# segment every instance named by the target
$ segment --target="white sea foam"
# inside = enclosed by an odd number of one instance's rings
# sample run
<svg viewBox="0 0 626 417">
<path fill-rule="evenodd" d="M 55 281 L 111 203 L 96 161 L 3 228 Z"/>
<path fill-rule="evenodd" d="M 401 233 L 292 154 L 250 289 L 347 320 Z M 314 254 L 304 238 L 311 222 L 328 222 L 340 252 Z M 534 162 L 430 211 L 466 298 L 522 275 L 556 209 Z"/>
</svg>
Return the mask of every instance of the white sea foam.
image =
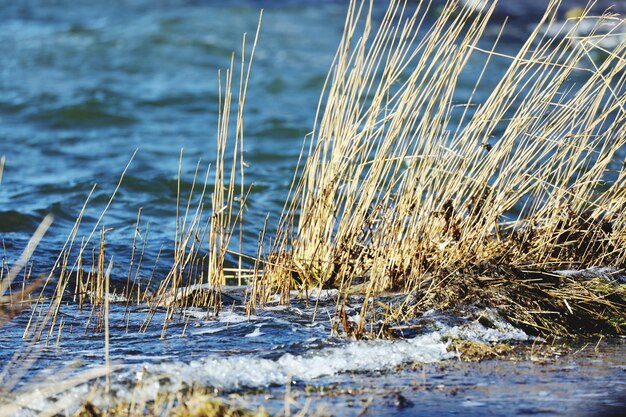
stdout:
<svg viewBox="0 0 626 417">
<path fill-rule="evenodd" d="M 260 331 L 260 327 L 262 326 L 257 326 L 254 331 L 250 333 L 245 335 L 244 337 L 252 338 L 253 337 L 258 337 L 264 334 L 264 333 Z"/>
<path fill-rule="evenodd" d="M 276 385 L 284 385 L 290 382 L 312 382 L 321 378 L 352 372 L 390 371 L 399 366 L 414 363 L 431 363 L 457 357 L 457 353 L 447 351 L 450 338 L 464 338 L 484 341 L 527 340 L 528 336 L 501 319 L 495 311 L 485 310 L 484 312 L 492 326 L 488 328 L 475 321 L 456 326 L 437 325 L 440 330 L 418 336 L 412 339 L 389 340 L 351 341 L 339 346 L 327 347 L 300 354 L 285 353 L 277 359 L 273 359 L 250 355 L 225 356 L 221 354 L 214 354 L 189 363 L 167 362 L 125 366 L 123 371 L 113 376 L 113 391 L 119 396 L 148 401 L 157 397 L 158 393 L 164 390 L 174 392 L 190 385 L 198 384 L 227 391 L 240 388 L 260 388 Z M 84 386 L 79 386 L 66 393 L 77 400 L 84 396 Z M 252 337 L 260 336 L 263 325 L 259 323 L 254 326 L 254 330 L 245 336 Z M 47 400 L 40 398 L 32 401 L 36 409 L 43 409 Z M 203 330 L 226 328 L 222 322 Z"/>
<path fill-rule="evenodd" d="M 416 362 L 429 363 L 454 357 L 455 354 L 447 351 L 447 345 L 442 334 L 435 332 L 407 340 L 385 341 L 359 341 L 349 343 L 343 346 L 326 348 L 302 355 L 285 354 L 276 360 L 249 356 L 231 357 L 211 356 L 188 364 L 176 363 L 169 363 L 147 366 L 145 370 L 154 375 L 168 375 L 174 384 L 196 382 L 226 390 L 244 387 L 261 387 L 286 384 L 289 380 L 296 381 L 309 381 L 322 377 L 348 372 L 362 372 L 387 370 L 403 364 Z"/>
<path fill-rule="evenodd" d="M 313 288 L 308 291 L 308 295 L 310 299 L 323 301 L 330 300 L 336 300 L 340 292 L 336 289 L 325 289 Z"/>
<path fill-rule="evenodd" d="M 259 317 L 254 315 L 247 315 L 228 310 L 221 311 L 217 317 L 207 314 L 206 310 L 189 308 L 184 310 L 185 314 L 194 318 L 202 320 L 206 320 L 210 322 L 234 324 L 243 322 L 254 321 L 259 319 Z"/>
<path fill-rule="evenodd" d="M 321 301 L 336 300 L 340 292 L 336 289 L 331 289 L 309 288 L 306 292 L 295 290 L 290 290 L 290 299 L 301 299 L 307 296 L 309 301 Z M 280 303 L 281 298 L 281 294 L 274 294 L 267 298 L 269 303 Z"/>
<path fill-rule="evenodd" d="M 213 355 L 188 363 L 175 362 L 145 365 L 144 369 L 146 378 L 168 376 L 172 385 L 166 389 L 178 389 L 188 384 L 197 383 L 225 390 L 241 388 L 259 388 L 274 385 L 284 385 L 289 381 L 308 382 L 324 377 L 350 372 L 388 371 L 398 366 L 411 363 L 430 363 L 457 357 L 456 353 L 447 351 L 448 341 L 452 338 L 459 338 L 491 342 L 510 340 L 528 340 L 530 337 L 504 320 L 493 310 L 487 309 L 481 312 L 491 323 L 491 327 L 486 327 L 476 320 L 457 326 L 438 325 L 439 331 L 421 335 L 412 339 L 392 340 L 353 341 L 340 346 L 323 348 L 298 355 L 286 353 L 277 359 L 271 359 L 254 356 L 229 356 Z M 261 325 L 256 325 L 254 330 L 245 337 L 255 337 L 261 335 Z M 153 383 L 146 386 L 157 387 Z M 155 391 L 148 395 L 156 395 Z"/>
<path fill-rule="evenodd" d="M 513 326 L 509 323 L 502 319 L 496 311 L 492 309 L 485 309 L 481 311 L 481 315 L 489 320 L 493 327 L 486 327 L 478 321 L 472 321 L 465 324 L 453 327 L 446 331 L 445 334 L 450 337 L 485 342 L 522 341 L 526 341 L 531 338 L 523 331 Z"/>
<path fill-rule="evenodd" d="M 596 278 L 603 278 L 609 281 L 617 281 L 621 283 L 626 283 L 626 275 L 624 275 L 623 271 L 610 267 L 603 267 L 595 266 L 589 268 L 578 270 L 574 269 L 554 271 L 557 274 L 563 276 L 570 277 L 591 279 Z"/>
</svg>

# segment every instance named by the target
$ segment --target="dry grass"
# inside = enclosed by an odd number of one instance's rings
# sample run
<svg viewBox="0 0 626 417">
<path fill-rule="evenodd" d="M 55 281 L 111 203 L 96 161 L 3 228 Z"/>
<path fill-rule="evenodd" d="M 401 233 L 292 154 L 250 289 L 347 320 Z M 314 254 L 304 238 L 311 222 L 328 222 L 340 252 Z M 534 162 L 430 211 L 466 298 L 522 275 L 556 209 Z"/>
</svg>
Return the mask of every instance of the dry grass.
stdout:
<svg viewBox="0 0 626 417">
<path fill-rule="evenodd" d="M 192 390 L 185 393 L 163 395 L 155 401 L 145 402 L 139 401 L 131 403 L 124 401 L 115 401 L 110 407 L 103 409 L 86 400 L 72 416 L 76 417 L 100 417 L 113 415 L 123 417 L 156 416 L 189 417 L 267 417 L 271 415 L 262 407 L 251 410 L 231 404 L 221 399 L 206 393 L 201 390 Z M 94 397 L 100 394 L 94 393 Z"/>
<path fill-rule="evenodd" d="M 22 285 L 17 294 L 13 294 L 12 287 L 13 282 L 28 264 L 29 260 L 42 238 L 45 234 L 53 221 L 53 216 L 47 215 L 42 221 L 28 243 L 21 255 L 9 269 L 4 267 L 4 259 L 0 272 L 0 326 L 31 305 L 30 300 L 31 295 L 41 284 L 40 280 L 30 280 L 26 279 L 22 281 Z M 0 165 L 0 173 L 2 167 Z"/>
<path fill-rule="evenodd" d="M 6 158 L 3 154 L 1 157 L 0 155 L 0 185 L 2 182 L 2 177 L 4 169 Z"/>
<path fill-rule="evenodd" d="M 47 345 L 61 339 L 65 324 L 61 310 L 68 301 L 89 312 L 84 331 L 105 333 L 105 366 L 95 374 L 87 372 L 74 375 L 62 385 L 45 384 L 40 387 L 29 385 L 20 391 L 27 400 L 32 390 L 43 399 L 58 396 L 77 385 L 88 383 L 95 377 L 106 376 L 105 392 L 109 390 L 109 376 L 114 366 L 110 365 L 108 340 L 110 320 L 109 309 L 111 302 L 125 303 L 127 329 L 131 314 L 144 316 L 137 331 L 145 331 L 152 322 L 157 310 L 163 313 L 162 338 L 176 311 L 183 311 L 188 308 L 203 308 L 217 315 L 221 307 L 220 288 L 228 278 L 241 280 L 255 271 L 243 269 L 241 260 L 237 268 L 226 268 L 225 257 L 238 226 L 241 231 L 247 194 L 243 184 L 243 147 L 244 133 L 243 118 L 248 81 L 261 25 L 261 20 L 250 52 L 246 57 L 246 40 L 244 35 L 240 68 L 236 69 L 234 52 L 230 66 L 223 76 L 219 72 L 220 110 L 217 125 L 216 163 L 212 168 L 215 177 L 212 193 L 208 188 L 211 166 L 207 167 L 204 177 L 200 175 L 201 163 L 197 164 L 189 191 L 182 188 L 183 150 L 180 157 L 173 258 L 165 276 L 153 277 L 161 254 L 152 265 L 145 267 L 144 255 L 149 229 L 142 225 L 140 209 L 133 234 L 131 255 L 125 286 L 112 289 L 111 272 L 116 259 L 108 251 L 107 234 L 111 231 L 103 226 L 105 215 L 113 202 L 135 155 L 130 160 L 95 224 L 81 237 L 84 213 L 97 186 L 93 187 L 76 219 L 73 227 L 53 266 L 43 278 L 33 279 L 27 267 L 31 255 L 52 221 L 50 216 L 46 217 L 20 257 L 10 266 L 8 259 L 3 259 L 0 271 L 0 326 L 30 306 L 30 319 L 24 330 L 25 345 L 0 371 L 3 392 L 8 393 L 16 388 L 28 374 L 42 341 Z M 9 415 L 29 404 L 15 403 L 2 404 L 0 415 Z M 63 395 L 55 410 L 61 410 L 68 399 Z M 234 149 L 231 163 L 226 162 L 227 148 Z M 0 161 L 0 181 L 4 168 L 4 156 Z M 205 213 L 210 192 L 210 215 Z M 231 109 L 236 110 L 236 120 L 231 119 Z M 248 413 L 230 413 L 222 415 L 253 415 Z M 58 411 L 46 410 L 44 414 L 54 415 Z M 145 411 L 128 415 L 144 415 Z M 239 80 L 238 88 L 233 82 Z M 148 307 L 138 309 L 133 306 Z"/>
<path fill-rule="evenodd" d="M 544 17 L 517 54 L 510 57 L 507 71 L 484 101 L 473 98 L 484 77 L 488 76 L 496 45 L 489 50 L 478 46 L 492 10 L 476 14 L 449 1 L 432 27 L 422 28 L 427 2 L 420 2 L 413 11 L 405 1 L 392 1 L 382 22 L 374 23 L 369 2 L 352 0 L 341 41 L 320 102 L 318 119 L 306 146 L 269 260 L 259 297 L 296 288 L 335 286 L 347 294 L 351 284 L 365 280 L 367 296 L 392 288 L 410 293 L 430 282 L 429 292 L 458 289 L 457 275 L 480 273 L 488 265 L 505 265 L 512 268 L 548 271 L 560 268 L 584 268 L 597 265 L 623 266 L 626 254 L 624 206 L 626 169 L 620 159 L 626 145 L 625 44 L 624 40 L 599 63 L 592 57 L 599 36 L 594 31 L 587 38 L 576 36 L 576 26 L 551 38 L 544 34 L 555 27 L 557 1 L 551 1 Z M 576 283 L 570 291 L 581 291 L 573 309 L 595 309 L 598 316 L 608 303 L 622 316 L 626 313 L 623 290 L 613 285 L 608 291 L 618 298 L 609 302 L 605 292 L 596 286 Z M 484 54 L 484 67 L 467 102 L 457 105 L 454 94 L 471 55 Z M 534 330 L 568 332 L 573 328 L 548 327 L 529 321 Z M 531 295 L 515 308 L 525 310 L 535 298 Z M 545 298 L 557 300 L 563 294 L 554 291 Z M 569 81 L 574 75 L 580 79 L 575 85 Z M 613 329 L 620 333 L 626 330 L 622 325 Z"/>
</svg>

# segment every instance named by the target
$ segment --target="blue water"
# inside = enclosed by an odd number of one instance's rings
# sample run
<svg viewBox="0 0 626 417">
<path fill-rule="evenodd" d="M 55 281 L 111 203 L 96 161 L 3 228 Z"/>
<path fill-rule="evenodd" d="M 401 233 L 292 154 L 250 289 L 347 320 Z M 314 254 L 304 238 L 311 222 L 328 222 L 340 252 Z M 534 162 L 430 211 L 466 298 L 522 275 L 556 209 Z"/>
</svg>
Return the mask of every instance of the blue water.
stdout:
<svg viewBox="0 0 626 417">
<path fill-rule="evenodd" d="M 6 262 L 13 264 L 43 217 L 52 212 L 55 221 L 31 259 L 34 275 L 50 270 L 94 184 L 96 189 L 87 206 L 79 237 L 88 235 L 105 207 L 129 159 L 137 151 L 118 192 L 100 226 L 107 228 L 107 259 L 115 258 L 113 280 L 123 284 L 130 260 L 137 213 L 141 209 L 141 237 L 146 237 L 144 266 L 149 272 L 157 258 L 156 281 L 170 268 L 176 227 L 176 206 L 180 152 L 184 149 L 181 180 L 184 199 L 190 190 L 198 160 L 203 168 L 214 162 L 218 104 L 218 71 L 228 68 L 233 50 L 239 52 L 243 32 L 251 39 L 256 30 L 260 9 L 264 8 L 263 23 L 250 80 L 245 117 L 246 184 L 252 186 L 245 210 L 243 252 L 256 255 L 258 235 L 267 215 L 271 234 L 286 198 L 304 136 L 312 129 L 319 95 L 343 29 L 346 2 L 302 0 L 278 1 L 111 0 L 107 1 L 0 1 L 0 155 L 7 158 L 0 188 L 0 237 Z M 137 366 L 145 362 L 167 366 L 178 362 L 222 360 L 232 357 L 273 361 L 293 355 L 307 363 L 318 363 L 304 355 L 319 351 L 320 357 L 341 361 L 340 349 L 351 343 L 346 339 L 329 337 L 336 300 L 330 299 L 317 311 L 300 299 L 287 308 L 261 308 L 249 322 L 239 302 L 217 320 L 206 320 L 201 312 L 182 312 L 161 340 L 162 310 L 146 333 L 136 333 L 148 311 L 133 307 L 132 321 L 125 321 L 124 304 L 112 304 L 111 359 Z M 62 308 L 63 336 L 57 344 L 55 333 L 39 351 L 31 375 L 65 363 L 69 351 L 84 367 L 103 363 L 103 333 L 84 330 L 91 311 L 81 310 L 71 302 Z M 406 371 L 392 384 L 393 369 L 379 368 L 366 361 L 364 368 L 345 366 L 322 375 L 322 384 L 364 385 L 383 392 L 383 400 L 373 403 L 374 414 L 414 415 L 415 408 L 399 406 L 388 392 L 407 388 L 418 375 Z M 469 385 L 466 401 L 444 409 L 464 413 L 487 414 L 475 397 L 481 394 L 475 385 L 497 380 L 486 368 L 464 383 L 462 370 L 455 368 L 452 376 L 430 369 L 444 384 Z M 523 14 L 509 1 L 495 19 L 513 10 L 516 16 L 498 50 L 513 54 L 530 28 L 542 2 L 525 2 Z M 27 311 L 2 328 L 0 336 L 0 360 L 4 362 L 23 346 L 21 334 L 30 316 Z M 519 380 L 507 378 L 505 393 L 494 390 L 495 414 L 539 414 L 543 403 L 505 407 Z M 428 389 L 412 391 L 409 401 L 436 416 L 449 395 L 429 381 Z M 607 348 L 608 359 L 598 365 L 596 391 L 607 381 L 623 378 L 624 363 L 618 360 L 624 346 Z M 557 384 L 564 372 L 556 372 L 544 391 L 553 399 L 590 377 L 577 367 L 570 388 Z M 459 102 L 470 94 L 483 58 L 472 58 L 467 76 L 459 86 Z M 494 57 L 495 66 L 475 98 L 480 101 L 505 69 Z M 551 403 L 545 415 L 570 411 L 585 397 L 576 390 L 576 399 L 563 409 Z M 252 388 L 272 385 L 279 396 L 284 373 Z M 357 415 L 361 408 L 336 405 L 339 415 Z M 486 46 L 496 37 L 498 25 L 487 28 Z M 363 384 L 346 375 L 366 371 Z M 400 355 L 396 367 L 417 359 Z M 349 313 L 356 314 L 359 308 L 357 299 Z M 396 348 L 383 344 L 381 354 Z M 435 18 L 436 2 L 427 20 Z M 610 392 L 624 392 L 623 383 Z M 383 2 L 379 2 L 375 13 L 382 13 Z M 300 383 L 311 382 L 304 373 Z M 199 381 L 210 376 L 199 373 Z"/>
<path fill-rule="evenodd" d="M 227 69 L 233 49 L 239 51 L 243 32 L 254 35 L 261 6 L 267 8 L 250 83 L 246 116 L 246 183 L 254 186 L 247 205 L 245 234 L 247 250 L 255 246 L 260 226 L 268 212 L 276 218 L 284 200 L 304 135 L 311 129 L 320 89 L 341 33 L 345 5 L 329 2 L 258 3 L 254 2 L 166 2 L 111 2 L 24 3 L 2 2 L 0 28 L 0 152 L 7 160 L 0 196 L 0 234 L 9 247 L 23 243 L 46 213 L 53 213 L 56 221 L 41 246 L 54 252 L 67 235 L 94 183 L 98 185 L 91 203 L 87 206 L 86 231 L 100 214 L 133 151 L 139 150 L 102 225 L 112 229 L 108 243 L 121 246 L 114 254 L 121 264 L 127 258 L 137 213 L 141 207 L 144 222 L 159 226 L 151 228 L 148 252 L 154 255 L 161 246 L 170 246 L 174 238 L 178 164 L 181 151 L 184 147 L 183 193 L 191 187 L 193 171 L 199 159 L 205 165 L 214 162 L 218 98 L 218 69 Z"/>
</svg>

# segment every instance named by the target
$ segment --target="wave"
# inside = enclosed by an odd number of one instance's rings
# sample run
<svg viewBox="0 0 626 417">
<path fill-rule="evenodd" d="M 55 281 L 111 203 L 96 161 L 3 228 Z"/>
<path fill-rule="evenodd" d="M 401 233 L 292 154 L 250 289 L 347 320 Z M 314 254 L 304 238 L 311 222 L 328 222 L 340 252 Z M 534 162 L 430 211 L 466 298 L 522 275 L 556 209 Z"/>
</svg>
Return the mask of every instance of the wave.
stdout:
<svg viewBox="0 0 626 417">
<path fill-rule="evenodd" d="M 42 123 L 52 128 L 99 127 L 104 127 L 127 126 L 136 123 L 137 119 L 127 113 L 123 114 L 122 109 L 114 109 L 97 100 L 89 99 L 77 104 L 64 105 L 54 108 L 45 109 L 31 115 L 31 119 L 37 122 Z"/>
</svg>

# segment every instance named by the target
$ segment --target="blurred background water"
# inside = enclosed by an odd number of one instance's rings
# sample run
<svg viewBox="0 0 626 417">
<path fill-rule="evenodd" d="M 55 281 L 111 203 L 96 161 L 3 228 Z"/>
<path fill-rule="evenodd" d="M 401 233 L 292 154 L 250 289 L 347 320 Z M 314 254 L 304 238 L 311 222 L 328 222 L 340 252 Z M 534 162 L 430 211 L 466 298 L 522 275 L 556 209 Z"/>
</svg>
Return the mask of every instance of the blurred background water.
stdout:
<svg viewBox="0 0 626 417">
<path fill-rule="evenodd" d="M 227 69 L 233 49 L 239 51 L 243 32 L 254 35 L 261 7 L 267 9 L 250 84 L 246 118 L 246 141 L 247 183 L 254 186 L 246 215 L 248 244 L 255 243 L 259 228 L 268 212 L 278 215 L 305 134 L 311 128 L 320 89 L 342 29 L 345 5 L 340 2 L 173 1 L 39 2 L 2 2 L 0 17 L 0 153 L 7 159 L 0 195 L 0 232 L 7 249 L 21 246 L 47 212 L 55 215 L 55 224 L 41 246 L 40 256 L 60 248 L 93 185 L 97 183 L 95 198 L 87 207 L 86 227 L 98 217 L 135 149 L 139 150 L 103 225 L 113 229 L 108 243 L 121 246 L 116 257 L 121 261 L 130 254 L 122 248 L 129 246 L 138 209 L 142 207 L 144 219 L 153 225 L 148 252 L 154 255 L 159 247 L 173 246 L 179 153 L 184 147 L 183 189 L 189 189 L 196 162 L 214 163 L 218 99 L 218 69 Z"/>
</svg>

